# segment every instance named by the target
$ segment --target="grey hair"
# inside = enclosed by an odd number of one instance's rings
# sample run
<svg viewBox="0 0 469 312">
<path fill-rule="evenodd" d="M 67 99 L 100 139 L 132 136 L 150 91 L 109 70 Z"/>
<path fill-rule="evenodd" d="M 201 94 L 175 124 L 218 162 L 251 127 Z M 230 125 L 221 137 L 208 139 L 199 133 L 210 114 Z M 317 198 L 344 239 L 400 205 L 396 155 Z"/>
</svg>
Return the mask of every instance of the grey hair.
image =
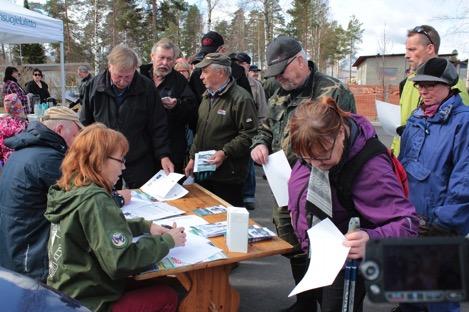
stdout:
<svg viewBox="0 0 469 312">
<path fill-rule="evenodd" d="M 137 55 L 134 50 L 122 44 L 118 44 L 120 45 L 115 46 L 107 57 L 109 65 L 113 65 L 121 69 L 125 70 L 136 69 L 139 64 L 139 60 Z"/>
<path fill-rule="evenodd" d="M 81 65 L 78 67 L 78 71 L 84 73 L 88 73 L 90 71 L 90 67 L 87 65 Z"/>
<path fill-rule="evenodd" d="M 223 71 L 226 76 L 229 77 L 231 76 L 232 71 L 231 66 L 226 66 L 218 64 L 209 64 L 210 68 L 221 71 Z"/>
<path fill-rule="evenodd" d="M 302 48 L 300 52 L 298 52 L 296 56 L 301 56 L 303 60 L 307 63 L 307 62 L 309 58 L 307 52 Z"/>
<path fill-rule="evenodd" d="M 162 39 L 155 43 L 152 48 L 151 51 L 152 55 L 154 53 L 156 53 L 157 48 L 160 47 L 163 49 L 167 50 L 170 49 L 173 51 L 174 57 L 175 58 L 180 55 L 180 51 L 179 47 L 168 38 L 162 38 Z"/>
</svg>

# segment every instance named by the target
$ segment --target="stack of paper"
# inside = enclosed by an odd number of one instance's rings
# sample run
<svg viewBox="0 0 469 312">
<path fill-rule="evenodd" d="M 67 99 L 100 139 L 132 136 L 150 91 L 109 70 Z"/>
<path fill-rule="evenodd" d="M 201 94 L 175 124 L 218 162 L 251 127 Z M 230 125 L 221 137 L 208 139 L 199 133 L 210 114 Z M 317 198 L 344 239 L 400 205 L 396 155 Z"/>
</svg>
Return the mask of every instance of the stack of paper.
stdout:
<svg viewBox="0 0 469 312">
<path fill-rule="evenodd" d="M 185 212 L 175 207 L 163 202 L 159 202 L 151 201 L 147 196 L 145 199 L 145 194 L 140 193 L 132 190 L 132 198 L 130 202 L 122 207 L 122 211 L 126 219 L 130 219 L 142 217 L 146 220 L 156 220 L 170 217 L 172 216 L 184 214 Z"/>
<path fill-rule="evenodd" d="M 156 199 L 162 201 L 174 200 L 185 196 L 188 192 L 186 189 L 177 183 L 185 175 L 172 172 L 168 175 L 162 170 L 161 170 L 156 174 L 140 188 L 144 192 Z"/>
<path fill-rule="evenodd" d="M 194 172 L 215 171 L 216 169 L 216 165 L 208 163 L 208 160 L 217 152 L 214 150 L 211 150 L 207 151 L 202 151 L 195 154 L 194 165 Z"/>
</svg>

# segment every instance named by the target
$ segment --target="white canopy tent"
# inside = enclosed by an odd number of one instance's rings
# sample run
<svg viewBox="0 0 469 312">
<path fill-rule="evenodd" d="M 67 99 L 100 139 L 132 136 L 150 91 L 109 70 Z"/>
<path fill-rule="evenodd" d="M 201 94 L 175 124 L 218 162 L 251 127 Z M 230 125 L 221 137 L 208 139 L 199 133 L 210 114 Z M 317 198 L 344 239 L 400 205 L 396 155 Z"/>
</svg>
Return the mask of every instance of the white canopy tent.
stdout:
<svg viewBox="0 0 469 312">
<path fill-rule="evenodd" d="M 3 0 L 0 0 L 0 43 L 18 44 L 37 43 L 45 43 L 60 42 L 60 52 L 61 86 L 62 101 L 64 101 L 65 95 L 65 79 L 63 33 L 63 21 L 49 17 L 39 13 L 16 5 Z"/>
</svg>

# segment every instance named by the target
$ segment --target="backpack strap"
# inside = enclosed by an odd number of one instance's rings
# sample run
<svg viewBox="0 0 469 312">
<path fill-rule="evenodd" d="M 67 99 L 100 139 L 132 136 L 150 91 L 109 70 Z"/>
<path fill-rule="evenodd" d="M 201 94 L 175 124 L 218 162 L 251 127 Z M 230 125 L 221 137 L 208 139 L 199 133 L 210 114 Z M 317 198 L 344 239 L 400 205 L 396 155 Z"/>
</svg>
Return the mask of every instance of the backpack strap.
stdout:
<svg viewBox="0 0 469 312">
<path fill-rule="evenodd" d="M 362 150 L 347 162 L 344 165 L 334 180 L 338 198 L 342 206 L 354 216 L 358 216 L 355 206 L 352 199 L 352 188 L 354 180 L 361 170 L 364 164 L 370 159 L 379 154 L 387 153 L 387 147 L 375 136 L 369 139 L 368 139 Z"/>
</svg>

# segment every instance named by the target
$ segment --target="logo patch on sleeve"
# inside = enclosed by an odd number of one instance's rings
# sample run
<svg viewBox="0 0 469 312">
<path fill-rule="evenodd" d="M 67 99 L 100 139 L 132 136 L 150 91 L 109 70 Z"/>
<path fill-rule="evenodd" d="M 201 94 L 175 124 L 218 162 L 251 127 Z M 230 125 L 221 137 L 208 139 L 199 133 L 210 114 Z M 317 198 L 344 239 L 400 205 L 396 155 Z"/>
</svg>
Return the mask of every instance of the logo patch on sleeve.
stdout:
<svg viewBox="0 0 469 312">
<path fill-rule="evenodd" d="M 113 245 L 117 248 L 122 248 L 126 246 L 127 244 L 127 239 L 125 235 L 123 233 L 119 232 L 116 232 L 112 234 L 111 239 Z"/>
</svg>

